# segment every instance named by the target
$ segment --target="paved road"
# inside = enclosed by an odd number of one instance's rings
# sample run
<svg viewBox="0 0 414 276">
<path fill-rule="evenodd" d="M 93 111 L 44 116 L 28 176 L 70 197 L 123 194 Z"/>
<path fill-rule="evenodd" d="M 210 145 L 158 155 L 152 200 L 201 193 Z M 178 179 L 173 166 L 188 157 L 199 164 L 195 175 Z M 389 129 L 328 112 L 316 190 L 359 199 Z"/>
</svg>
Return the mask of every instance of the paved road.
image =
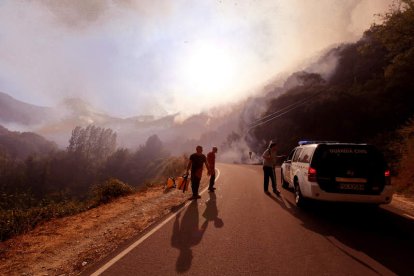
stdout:
<svg viewBox="0 0 414 276">
<path fill-rule="evenodd" d="M 269 196 L 263 193 L 262 180 L 262 171 L 260 166 L 219 164 L 220 176 L 216 184 L 217 188 L 215 193 L 203 193 L 201 200 L 192 202 L 144 240 L 137 242 L 120 256 L 113 256 L 96 268 L 101 275 L 174 275 L 180 274 L 195 275 L 394 275 L 414 275 L 414 221 L 402 216 L 398 216 L 383 209 L 371 209 L 350 205 L 314 204 L 306 210 L 299 209 L 294 205 L 293 194 L 283 189 L 281 197 Z"/>
</svg>

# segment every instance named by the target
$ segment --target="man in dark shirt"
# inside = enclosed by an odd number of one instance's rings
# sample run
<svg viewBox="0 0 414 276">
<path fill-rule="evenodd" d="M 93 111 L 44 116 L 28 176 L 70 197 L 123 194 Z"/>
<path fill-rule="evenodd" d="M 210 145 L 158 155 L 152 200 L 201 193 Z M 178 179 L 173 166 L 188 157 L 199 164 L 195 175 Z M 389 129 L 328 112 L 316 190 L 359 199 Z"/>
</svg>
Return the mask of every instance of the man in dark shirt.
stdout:
<svg viewBox="0 0 414 276">
<path fill-rule="evenodd" d="M 187 175 L 191 167 L 191 185 L 193 194 L 192 199 L 196 199 L 201 197 L 198 193 L 200 183 L 202 175 L 203 167 L 204 163 L 205 164 L 208 171 L 208 173 L 210 173 L 210 169 L 208 165 L 206 160 L 206 156 L 202 153 L 203 149 L 201 146 L 197 146 L 196 149 L 196 153 L 194 153 L 190 156 L 189 161 L 187 167 Z"/>
</svg>

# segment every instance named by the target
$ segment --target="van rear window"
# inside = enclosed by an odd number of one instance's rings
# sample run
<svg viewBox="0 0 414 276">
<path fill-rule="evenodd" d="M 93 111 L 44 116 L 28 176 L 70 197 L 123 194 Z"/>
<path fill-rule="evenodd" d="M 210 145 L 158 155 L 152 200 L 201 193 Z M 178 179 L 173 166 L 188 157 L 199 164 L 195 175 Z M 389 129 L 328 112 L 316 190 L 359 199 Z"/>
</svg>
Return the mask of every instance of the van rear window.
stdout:
<svg viewBox="0 0 414 276">
<path fill-rule="evenodd" d="M 370 170 L 375 168 L 383 170 L 385 163 L 382 155 L 374 146 L 364 145 L 343 146 L 339 145 L 323 145 L 318 148 L 312 161 L 313 164 L 317 167 L 323 166 L 327 169 L 330 168 L 334 168 L 331 166 L 346 168 L 362 168 Z"/>
</svg>

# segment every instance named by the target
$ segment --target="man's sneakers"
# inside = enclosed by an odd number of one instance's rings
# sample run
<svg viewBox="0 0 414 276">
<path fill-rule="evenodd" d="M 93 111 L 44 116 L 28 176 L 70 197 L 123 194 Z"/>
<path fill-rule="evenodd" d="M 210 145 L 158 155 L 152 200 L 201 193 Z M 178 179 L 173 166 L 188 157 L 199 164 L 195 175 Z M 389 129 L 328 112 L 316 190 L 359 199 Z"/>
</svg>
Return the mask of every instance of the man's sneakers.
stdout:
<svg viewBox="0 0 414 276">
<path fill-rule="evenodd" d="M 214 187 L 212 187 L 208 189 L 210 193 L 211 192 L 213 192 L 217 189 Z"/>
<path fill-rule="evenodd" d="M 276 190 L 273 190 L 273 193 L 278 196 L 280 196 L 280 191 L 278 189 L 274 189 Z M 270 192 L 266 190 L 263 192 L 268 195 L 270 195 Z"/>
<path fill-rule="evenodd" d="M 278 196 L 280 196 L 280 191 L 277 189 L 273 190 L 273 192 Z"/>
<path fill-rule="evenodd" d="M 195 200 L 201 198 L 201 196 L 199 195 L 193 195 L 193 196 L 188 199 L 191 200 Z"/>
</svg>

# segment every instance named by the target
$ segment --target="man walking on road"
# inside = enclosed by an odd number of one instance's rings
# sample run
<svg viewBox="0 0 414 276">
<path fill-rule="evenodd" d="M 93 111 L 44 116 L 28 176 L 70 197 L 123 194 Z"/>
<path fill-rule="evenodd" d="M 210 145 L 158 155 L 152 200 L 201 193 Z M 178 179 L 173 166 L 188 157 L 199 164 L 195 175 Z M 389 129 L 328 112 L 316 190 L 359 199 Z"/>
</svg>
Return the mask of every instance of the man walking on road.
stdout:
<svg viewBox="0 0 414 276">
<path fill-rule="evenodd" d="M 217 147 L 213 147 L 211 153 L 210 151 L 207 155 L 207 161 L 210 171 L 209 176 L 210 174 L 209 191 L 213 193 L 216 188 L 214 187 L 215 179 L 215 156 L 218 150 L 217 151 Z"/>
<path fill-rule="evenodd" d="M 196 153 L 194 153 L 190 156 L 189 161 L 187 167 L 187 175 L 191 167 L 191 184 L 193 195 L 191 199 L 197 199 L 201 197 L 198 193 L 200 183 L 202 175 L 203 167 L 204 163 L 205 164 L 208 172 L 210 175 L 210 169 L 208 164 L 207 163 L 206 156 L 202 153 L 203 149 L 199 144 L 196 148 Z"/>
<path fill-rule="evenodd" d="M 276 182 L 275 169 L 277 158 L 276 146 L 276 142 L 272 141 L 270 141 L 268 148 L 265 150 L 262 156 L 263 160 L 264 182 L 264 193 L 268 193 L 269 178 L 271 179 L 273 192 L 277 195 L 281 194 L 280 193 L 276 186 Z"/>
</svg>

